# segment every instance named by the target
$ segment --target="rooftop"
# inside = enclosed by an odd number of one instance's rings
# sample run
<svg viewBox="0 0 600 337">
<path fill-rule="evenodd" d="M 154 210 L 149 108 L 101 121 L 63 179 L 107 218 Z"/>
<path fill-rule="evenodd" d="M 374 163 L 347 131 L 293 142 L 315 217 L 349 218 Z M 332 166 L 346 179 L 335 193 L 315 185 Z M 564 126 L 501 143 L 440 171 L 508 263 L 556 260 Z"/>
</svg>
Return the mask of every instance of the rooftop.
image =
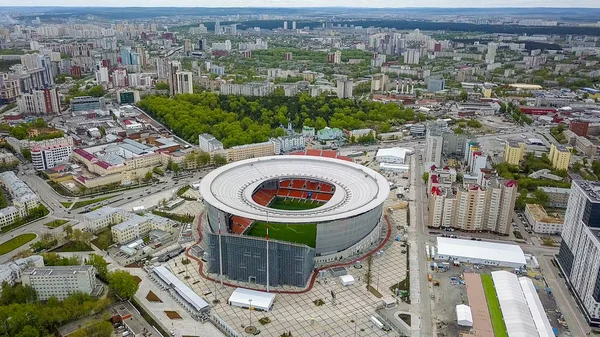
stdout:
<svg viewBox="0 0 600 337">
<path fill-rule="evenodd" d="M 437 237 L 437 254 L 447 256 L 458 256 L 467 258 L 494 261 L 517 264 L 526 265 L 526 260 L 523 252 L 520 246 L 512 244 L 507 244 L 490 242 Z"/>
<path fill-rule="evenodd" d="M 565 219 L 561 217 L 548 215 L 543 206 L 538 204 L 526 204 L 526 208 L 532 215 L 537 222 L 556 224 L 563 224 Z"/>
<path fill-rule="evenodd" d="M 53 276 L 62 275 L 68 275 L 80 273 L 87 273 L 91 269 L 95 267 L 88 265 L 82 265 L 80 266 L 52 266 L 44 267 L 28 268 L 23 271 L 23 273 L 31 275 L 42 276 L 46 276 L 55 275 Z"/>
</svg>

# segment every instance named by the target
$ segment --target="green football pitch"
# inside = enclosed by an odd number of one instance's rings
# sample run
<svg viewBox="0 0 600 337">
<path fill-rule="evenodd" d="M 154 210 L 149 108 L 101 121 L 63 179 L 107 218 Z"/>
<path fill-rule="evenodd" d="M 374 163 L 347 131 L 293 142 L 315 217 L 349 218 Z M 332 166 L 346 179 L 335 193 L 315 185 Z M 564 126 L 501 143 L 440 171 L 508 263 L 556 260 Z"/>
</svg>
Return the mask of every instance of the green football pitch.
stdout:
<svg viewBox="0 0 600 337">
<path fill-rule="evenodd" d="M 481 274 L 481 277 L 491 319 L 495 337 L 508 337 L 506 326 L 504 321 L 496 291 L 494 285 L 493 280 L 491 275 L 487 274 Z"/>
<path fill-rule="evenodd" d="M 294 199 L 290 199 L 279 197 L 275 197 L 268 206 L 269 207 L 274 209 L 287 210 L 306 210 L 316 208 L 321 206 L 324 204 L 321 202 L 312 200 Z"/>
<path fill-rule="evenodd" d="M 281 241 L 303 244 L 314 248 L 316 244 L 316 224 L 303 224 L 299 225 L 291 224 L 293 225 L 274 223 L 269 223 L 269 238 Z M 266 222 L 256 221 L 247 231 L 245 235 L 266 238 Z"/>
</svg>

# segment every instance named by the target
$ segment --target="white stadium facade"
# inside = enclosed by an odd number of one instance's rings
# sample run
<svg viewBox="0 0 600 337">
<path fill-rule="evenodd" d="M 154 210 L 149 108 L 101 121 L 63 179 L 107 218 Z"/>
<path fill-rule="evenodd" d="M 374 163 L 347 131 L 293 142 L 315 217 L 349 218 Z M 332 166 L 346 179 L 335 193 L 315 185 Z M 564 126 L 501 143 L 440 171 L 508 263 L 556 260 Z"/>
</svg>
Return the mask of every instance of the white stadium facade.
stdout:
<svg viewBox="0 0 600 337">
<path fill-rule="evenodd" d="M 204 226 L 208 233 L 209 245 L 208 260 L 210 273 L 220 273 L 220 259 L 223 265 L 222 273 L 231 279 L 266 284 L 266 238 L 265 227 L 269 227 L 269 284 L 273 286 L 284 284 L 304 286 L 316 264 L 324 265 L 366 252 L 380 242 L 384 230 L 383 205 L 390 191 L 388 181 L 378 173 L 364 166 L 345 160 L 325 157 L 294 155 L 255 158 L 235 162 L 213 170 L 201 181 L 200 191 L 207 208 Z M 219 228 L 221 235 L 219 245 Z"/>
</svg>

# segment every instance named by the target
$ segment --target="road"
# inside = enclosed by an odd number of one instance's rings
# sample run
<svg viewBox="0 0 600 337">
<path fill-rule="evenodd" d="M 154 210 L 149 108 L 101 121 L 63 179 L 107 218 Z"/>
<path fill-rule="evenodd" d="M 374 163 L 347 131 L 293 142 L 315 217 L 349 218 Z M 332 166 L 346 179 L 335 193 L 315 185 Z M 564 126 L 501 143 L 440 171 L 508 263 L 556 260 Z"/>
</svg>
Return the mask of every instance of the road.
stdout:
<svg viewBox="0 0 600 337">
<path fill-rule="evenodd" d="M 412 192 L 411 210 L 414 210 L 414 216 L 411 216 L 411 227 L 415 230 L 416 242 L 416 250 L 417 256 L 416 263 L 411 263 L 410 267 L 413 275 L 416 273 L 419 291 L 417 296 L 411 296 L 412 301 L 416 297 L 418 302 L 420 317 L 420 331 L 418 332 L 420 336 L 434 336 L 432 316 L 431 313 L 431 303 L 428 278 L 427 273 L 428 269 L 427 265 L 427 258 L 425 254 L 425 244 L 428 240 L 427 222 L 428 216 L 427 203 L 427 199 L 424 194 L 424 186 L 422 180 L 422 174 L 423 166 L 419 159 L 419 155 L 422 150 L 422 146 L 418 146 L 415 150 L 415 154 L 411 158 L 411 194 Z M 415 329 L 413 324 L 413 337 L 415 334 Z"/>
<path fill-rule="evenodd" d="M 170 176 L 165 176 L 159 184 L 148 187 L 137 188 L 125 191 L 110 193 L 104 195 L 82 198 L 65 197 L 60 195 L 42 179 L 36 175 L 18 175 L 40 198 L 50 212 L 48 216 L 25 225 L 4 234 L 0 235 L 0 244 L 9 240 L 16 236 L 25 233 L 33 233 L 37 234 L 37 238 L 29 243 L 31 244 L 39 240 L 44 233 L 48 233 L 57 234 L 62 233 L 62 227 L 52 229 L 43 225 L 57 219 L 61 219 L 70 220 L 72 225 L 77 225 L 82 223 L 84 215 L 79 213 L 86 210 L 83 207 L 76 210 L 70 210 L 62 206 L 61 202 L 73 202 L 110 196 L 112 198 L 96 203 L 92 204 L 86 207 L 92 208 L 104 204 L 118 207 L 133 200 L 139 199 L 140 195 L 151 196 L 158 193 L 162 193 L 167 189 L 171 189 L 176 190 L 183 186 L 199 180 L 209 171 L 203 170 L 198 172 L 193 173 L 193 175 L 175 180 Z M 16 254 L 27 249 L 30 245 L 25 245 L 7 254 L 0 256 L 0 263 L 4 263 L 10 260 Z"/>
<path fill-rule="evenodd" d="M 540 256 L 539 259 L 540 266 L 546 281 L 551 289 L 555 298 L 557 305 L 564 317 L 567 324 L 574 336 L 587 336 L 591 331 L 591 330 L 575 301 L 572 295 L 567 289 L 565 281 L 557 276 L 560 271 L 549 261 L 554 257 L 544 256 Z"/>
</svg>

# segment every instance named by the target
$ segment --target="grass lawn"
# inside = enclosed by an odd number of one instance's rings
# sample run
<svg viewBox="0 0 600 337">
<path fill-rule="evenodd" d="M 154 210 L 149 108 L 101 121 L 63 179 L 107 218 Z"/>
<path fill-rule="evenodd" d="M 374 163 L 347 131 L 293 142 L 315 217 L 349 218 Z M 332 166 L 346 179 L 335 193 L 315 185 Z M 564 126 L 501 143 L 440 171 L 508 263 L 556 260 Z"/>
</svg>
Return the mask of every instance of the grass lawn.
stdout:
<svg viewBox="0 0 600 337">
<path fill-rule="evenodd" d="M 319 207 L 324 204 L 321 202 L 310 200 L 292 199 L 288 199 L 280 197 L 275 197 L 268 206 L 268 207 L 276 209 L 287 210 L 306 210 L 315 208 Z"/>
<path fill-rule="evenodd" d="M 505 324 L 501 310 L 500 306 L 494 286 L 492 276 L 488 274 L 482 274 L 481 276 L 485 294 L 487 301 L 488 306 L 495 336 L 496 337 L 508 337 Z"/>
<path fill-rule="evenodd" d="M 72 202 L 60 202 L 63 207 L 68 209 L 72 204 Z"/>
<path fill-rule="evenodd" d="M 304 244 L 314 248 L 316 244 L 316 224 L 289 225 L 285 224 L 269 223 L 269 238 L 282 241 Z M 248 231 L 246 232 L 248 236 L 262 237 L 266 237 L 266 223 L 264 222 L 256 221 Z"/>
<path fill-rule="evenodd" d="M 45 227 L 54 228 L 60 227 L 61 226 L 69 222 L 69 220 L 55 220 L 48 223 L 44 224 Z"/>
<path fill-rule="evenodd" d="M 36 234 L 30 233 L 25 233 L 27 234 L 22 234 L 13 238 L 12 239 L 1 244 L 0 245 L 0 255 L 3 255 L 8 253 L 18 248 L 35 239 L 36 238 Z"/>
<path fill-rule="evenodd" d="M 93 249 L 87 244 L 83 242 L 79 242 L 71 241 L 66 244 L 51 251 L 54 252 L 82 252 L 93 251 Z"/>
<path fill-rule="evenodd" d="M 73 206 L 72 209 L 75 209 L 83 207 L 99 202 L 115 197 L 116 195 L 114 196 L 102 197 L 94 199 L 84 200 L 76 202 Z"/>
</svg>

